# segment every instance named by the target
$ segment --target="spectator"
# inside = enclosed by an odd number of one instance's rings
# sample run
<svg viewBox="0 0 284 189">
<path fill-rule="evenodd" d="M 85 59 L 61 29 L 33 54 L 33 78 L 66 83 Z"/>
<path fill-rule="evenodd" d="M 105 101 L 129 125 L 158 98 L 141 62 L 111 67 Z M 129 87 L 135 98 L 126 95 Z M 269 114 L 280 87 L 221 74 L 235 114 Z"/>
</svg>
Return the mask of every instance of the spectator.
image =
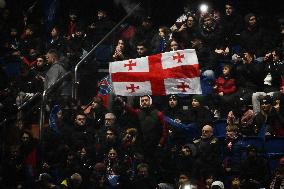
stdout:
<svg viewBox="0 0 284 189">
<path fill-rule="evenodd" d="M 215 79 L 215 74 L 214 69 L 215 71 L 216 67 L 213 56 L 212 52 L 209 47 L 206 44 L 205 45 L 203 40 L 199 38 L 194 38 L 191 42 L 191 48 L 195 49 L 198 58 L 199 64 L 199 68 L 201 72 L 201 81 L 204 81 L 208 85 L 212 87 L 212 84 Z"/>
<path fill-rule="evenodd" d="M 178 29 L 173 32 L 173 38 L 177 39 L 177 40 L 182 42 L 181 46 L 184 48 L 188 48 L 191 46 L 190 41 L 191 41 L 195 38 L 199 38 L 200 36 L 200 32 L 199 34 L 196 18 L 194 15 L 191 14 L 187 16 L 186 22 L 181 25 L 180 28 L 176 28 Z"/>
<path fill-rule="evenodd" d="M 84 145 L 84 146 L 89 147 L 93 145 L 94 143 L 94 130 L 87 122 L 86 115 L 82 112 L 77 112 L 74 121 L 74 125 L 72 129 L 71 138 L 71 142 L 70 147 L 74 149 L 74 150 Z"/>
<path fill-rule="evenodd" d="M 174 39 L 171 39 L 169 42 L 169 47 L 168 51 L 175 51 L 183 49 L 182 48 L 178 41 Z"/>
<path fill-rule="evenodd" d="M 283 188 L 284 186 L 284 169 L 283 165 L 278 167 L 277 167 L 274 174 L 272 178 L 272 180 L 269 186 L 270 189 L 272 189 Z"/>
<path fill-rule="evenodd" d="M 45 76 L 44 83 L 44 90 L 48 89 L 51 86 L 59 79 L 67 73 L 66 65 L 60 60 L 60 56 L 57 50 L 52 49 L 47 52 L 46 57 L 47 63 L 51 65 Z M 56 93 L 60 96 L 57 96 L 57 100 L 61 98 L 61 99 L 64 98 L 66 99 L 70 97 L 71 95 L 71 87 L 68 82 L 69 81 L 63 81 L 63 82 Z"/>
<path fill-rule="evenodd" d="M 47 173 L 41 173 L 38 178 L 37 183 L 38 185 L 37 186 L 41 189 L 59 189 L 59 186 L 55 185 L 52 181 L 52 177 Z"/>
<path fill-rule="evenodd" d="M 223 32 L 228 41 L 229 41 L 230 47 L 232 47 L 237 44 L 237 36 L 243 29 L 244 25 L 242 17 L 237 12 L 236 7 L 233 2 L 233 1 L 228 0 L 230 1 L 226 1 L 225 6 L 225 13 L 221 19 L 221 23 L 220 23 L 223 27 Z"/>
<path fill-rule="evenodd" d="M 67 40 L 71 40 L 70 39 L 73 34 L 75 34 L 76 29 L 78 20 L 78 16 L 76 10 L 70 10 L 69 13 L 69 19 L 66 27 L 65 36 L 64 36 Z"/>
<path fill-rule="evenodd" d="M 113 60 L 117 61 L 121 60 L 125 60 L 129 58 L 130 54 L 130 49 L 129 49 L 127 41 L 123 39 L 119 39 L 117 42 L 113 56 Z"/>
<path fill-rule="evenodd" d="M 259 75 L 261 75 L 261 65 L 256 62 L 255 59 L 255 54 L 250 51 L 244 51 L 240 56 L 236 54 L 232 56 L 236 62 L 233 69 L 234 69 L 236 76 L 237 80 L 238 92 L 238 96 L 246 100 L 249 100 L 246 102 L 251 103 L 251 98 L 253 93 L 257 91 L 260 85 L 261 87 L 261 83 L 259 79 Z"/>
<path fill-rule="evenodd" d="M 93 99 L 90 105 L 84 106 L 82 108 L 87 116 L 87 117 L 91 123 L 91 125 L 95 128 L 93 129 L 99 130 L 104 124 L 104 117 L 107 112 L 107 110 L 104 106 L 103 103 L 103 99 L 100 97 L 93 97 Z"/>
<path fill-rule="evenodd" d="M 227 118 L 227 124 L 230 125 L 237 125 L 240 131 L 240 134 L 243 136 L 252 136 L 256 134 L 255 132 L 255 128 L 254 123 L 255 114 L 250 106 L 249 106 L 247 101 L 242 98 L 238 99 L 235 99 L 235 101 L 233 104 L 233 109 L 230 111 L 229 112 Z"/>
<path fill-rule="evenodd" d="M 164 26 L 160 26 L 162 27 L 159 27 L 159 33 L 154 36 L 151 43 L 152 47 L 152 52 L 156 54 L 159 53 L 165 52 L 168 47 L 169 43 L 170 35 L 170 29 Z"/>
<path fill-rule="evenodd" d="M 256 114 L 255 119 L 255 131 L 253 131 L 257 134 L 262 127 L 264 127 L 266 131 L 266 135 L 270 135 L 275 132 L 273 132 L 273 125 L 270 126 L 269 124 L 271 116 L 270 118 L 270 114 L 271 114 L 273 108 L 272 104 L 273 102 L 272 98 L 270 96 L 266 96 L 261 100 L 260 105 L 261 103 L 261 110 L 260 112 Z"/>
<path fill-rule="evenodd" d="M 201 34 L 201 38 L 205 45 L 211 49 L 216 49 L 213 47 L 216 47 L 219 42 L 223 40 L 221 40 L 223 36 L 222 35 L 222 30 L 220 26 L 213 17 L 210 13 L 206 13 L 200 18 L 199 29 L 199 33 Z"/>
<path fill-rule="evenodd" d="M 223 164 L 225 175 L 225 179 L 230 183 L 234 178 L 239 176 L 240 175 L 240 171 L 241 161 L 243 153 L 243 148 L 242 139 L 240 135 L 238 127 L 235 125 L 228 125 L 226 128 L 226 138 L 224 142 L 223 151 Z"/>
<path fill-rule="evenodd" d="M 223 68 L 223 74 L 216 79 L 214 87 L 216 95 L 219 100 L 219 104 L 221 111 L 221 113 L 223 116 L 227 114 L 229 109 L 232 108 L 232 102 L 233 102 L 235 98 L 235 94 L 237 90 L 236 81 L 235 83 L 235 78 L 232 77 L 231 72 L 231 66 L 229 65 L 225 65 Z"/>
<path fill-rule="evenodd" d="M 155 180 L 150 174 L 149 165 L 144 163 L 142 163 L 137 166 L 137 175 L 132 184 L 135 188 L 140 189 L 152 189 L 157 187 L 157 184 Z"/>
<path fill-rule="evenodd" d="M 164 111 L 163 111 L 166 117 L 167 116 L 175 121 L 175 122 L 180 123 L 184 123 L 185 119 L 185 111 L 182 109 L 180 100 L 178 96 L 176 95 L 170 95 L 168 98 L 168 105 Z M 183 129 L 172 127 L 170 127 L 170 138 L 172 143 L 173 141 L 173 144 L 183 144 L 187 138 L 186 134 Z"/>
<path fill-rule="evenodd" d="M 200 139 L 193 141 L 196 146 L 197 150 L 196 159 L 193 165 L 192 176 L 197 179 L 205 178 L 207 176 L 205 175 L 213 174 L 213 176 L 219 176 L 219 178 L 222 174 L 221 167 L 221 159 L 220 155 L 221 145 L 218 140 L 218 139 L 213 136 L 213 127 L 209 125 L 205 125 L 202 129 L 202 134 Z"/>
<path fill-rule="evenodd" d="M 195 95 L 192 97 L 191 106 L 187 112 L 186 111 L 185 123 L 189 123 L 196 124 L 196 125 L 200 132 L 202 128 L 202 127 L 207 124 L 211 124 L 213 121 L 213 115 L 207 107 L 206 108 L 204 103 L 205 97 L 201 95 Z"/>
<path fill-rule="evenodd" d="M 138 44 L 137 42 L 136 49 L 136 57 L 138 58 L 147 56 L 151 53 L 150 52 L 149 48 L 145 42 L 139 42 Z"/>
<path fill-rule="evenodd" d="M 249 146 L 247 149 L 247 158 L 243 161 L 241 162 L 240 177 L 242 183 L 242 187 L 246 188 L 255 189 L 262 187 L 266 187 L 266 186 L 268 179 L 269 173 L 268 166 L 266 160 L 259 156 L 257 148 L 254 146 Z"/>
<path fill-rule="evenodd" d="M 54 26 L 51 31 L 50 34 L 50 38 L 46 43 L 46 49 L 55 49 L 59 51 L 60 52 L 65 52 L 65 42 L 62 37 L 61 34 L 61 30 L 60 32 L 59 26 Z"/>
<path fill-rule="evenodd" d="M 133 109 L 129 107 L 126 107 L 127 111 L 131 112 L 134 116 L 137 116 L 140 124 L 139 130 L 141 131 L 142 141 L 146 161 L 152 161 L 153 163 L 153 160 L 158 149 L 162 148 L 166 143 L 167 138 L 168 134 L 168 129 L 164 121 L 163 117 L 163 113 L 157 110 L 152 107 L 152 99 L 149 95 L 145 95 L 140 97 L 140 109 Z"/>
<path fill-rule="evenodd" d="M 260 110 L 259 104 L 259 100 L 260 96 L 264 96 L 268 95 L 273 96 L 279 91 L 279 86 L 281 86 L 281 84 L 282 76 L 284 72 L 282 58 L 283 57 L 282 53 L 280 49 L 276 49 L 272 51 L 272 52 L 265 55 L 264 60 L 262 67 L 262 71 L 261 75 L 263 80 L 262 85 L 258 92 L 253 93 L 252 100 L 253 108 L 255 113 L 258 113 Z"/>
<path fill-rule="evenodd" d="M 256 56 L 256 58 L 263 57 L 264 57 L 265 53 L 266 52 L 270 49 L 272 44 L 273 44 L 268 33 L 263 28 L 260 24 L 258 19 L 256 15 L 254 13 L 250 13 L 245 16 L 245 28 L 241 33 L 240 37 L 240 41 L 242 49 L 249 50 L 253 52 Z"/>
<path fill-rule="evenodd" d="M 35 174 L 38 161 L 38 153 L 37 140 L 33 137 L 31 133 L 27 131 L 23 131 L 21 135 L 21 143 L 19 149 L 20 155 L 22 159 L 23 165 L 22 163 L 24 175 L 24 186 L 28 188 L 33 186 L 34 184 Z"/>
<path fill-rule="evenodd" d="M 151 39 L 152 41 L 154 34 L 155 36 L 155 30 L 154 30 L 152 18 L 148 16 L 149 17 L 144 17 L 141 22 L 137 28 L 136 32 L 133 38 L 131 43 L 129 44 L 136 44 L 136 45 L 142 41 L 143 41 L 147 44 L 151 44 Z M 133 48 L 135 48 L 134 46 Z"/>
</svg>

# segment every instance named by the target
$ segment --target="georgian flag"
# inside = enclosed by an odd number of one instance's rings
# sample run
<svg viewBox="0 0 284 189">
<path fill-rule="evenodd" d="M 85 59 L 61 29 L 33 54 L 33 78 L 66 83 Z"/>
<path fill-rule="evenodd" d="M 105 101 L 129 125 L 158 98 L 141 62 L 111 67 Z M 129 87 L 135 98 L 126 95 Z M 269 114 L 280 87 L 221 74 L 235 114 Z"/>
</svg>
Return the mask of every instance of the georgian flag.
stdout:
<svg viewBox="0 0 284 189">
<path fill-rule="evenodd" d="M 109 67 L 109 71 L 112 80 L 114 92 L 116 95 L 129 96 L 154 95 L 161 96 L 159 95 L 178 94 L 201 94 L 200 75 L 198 60 L 194 49 L 184 49 L 186 50 L 173 51 L 140 58 L 111 62 Z"/>
</svg>

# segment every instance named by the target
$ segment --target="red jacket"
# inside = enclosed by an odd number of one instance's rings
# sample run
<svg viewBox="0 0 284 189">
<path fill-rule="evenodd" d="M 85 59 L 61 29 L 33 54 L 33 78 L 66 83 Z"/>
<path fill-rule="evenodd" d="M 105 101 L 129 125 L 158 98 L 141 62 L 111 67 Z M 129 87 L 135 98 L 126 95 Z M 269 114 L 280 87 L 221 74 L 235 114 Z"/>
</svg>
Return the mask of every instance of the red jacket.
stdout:
<svg viewBox="0 0 284 189">
<path fill-rule="evenodd" d="M 225 94 L 223 95 L 235 93 L 237 89 L 235 79 L 231 78 L 225 79 L 225 77 L 224 76 L 220 76 L 215 82 L 215 91 L 218 95 L 221 91 L 222 92 Z"/>
</svg>

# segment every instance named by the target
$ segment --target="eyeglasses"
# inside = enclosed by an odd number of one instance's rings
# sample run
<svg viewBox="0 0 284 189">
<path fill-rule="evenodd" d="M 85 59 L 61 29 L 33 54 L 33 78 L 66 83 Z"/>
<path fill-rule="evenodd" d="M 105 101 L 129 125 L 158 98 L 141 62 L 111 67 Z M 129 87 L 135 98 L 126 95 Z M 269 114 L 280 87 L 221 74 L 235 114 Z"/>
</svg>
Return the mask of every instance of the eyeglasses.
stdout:
<svg viewBox="0 0 284 189">
<path fill-rule="evenodd" d="M 207 133 L 211 132 L 211 130 L 202 130 L 202 132 Z"/>
<path fill-rule="evenodd" d="M 77 118 L 78 121 L 82 121 L 87 119 L 86 118 Z"/>
</svg>

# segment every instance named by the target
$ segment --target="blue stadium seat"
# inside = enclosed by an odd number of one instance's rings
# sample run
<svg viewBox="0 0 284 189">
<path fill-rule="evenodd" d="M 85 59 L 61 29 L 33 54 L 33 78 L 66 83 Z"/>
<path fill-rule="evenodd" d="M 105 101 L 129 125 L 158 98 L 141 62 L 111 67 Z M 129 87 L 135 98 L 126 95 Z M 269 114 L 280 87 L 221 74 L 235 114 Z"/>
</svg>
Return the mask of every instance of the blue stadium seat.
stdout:
<svg viewBox="0 0 284 189">
<path fill-rule="evenodd" d="M 264 138 L 256 136 L 248 136 L 246 137 L 242 137 L 241 141 L 243 146 L 244 147 L 248 147 L 250 145 L 255 146 L 259 151 L 263 151 L 265 143 Z"/>
<path fill-rule="evenodd" d="M 226 132 L 227 120 L 225 119 L 219 119 L 221 120 L 217 120 L 213 123 L 214 131 L 214 136 L 219 137 L 226 137 Z"/>
<path fill-rule="evenodd" d="M 268 137 L 266 138 L 265 147 L 265 151 L 268 158 L 273 158 L 274 156 L 278 157 L 280 156 L 284 156 L 284 137 Z"/>
<path fill-rule="evenodd" d="M 265 142 L 264 138 L 263 138 L 256 136 L 248 136 L 246 137 L 242 137 L 240 142 L 242 147 L 242 153 L 241 157 L 243 160 L 247 158 L 247 148 L 248 146 L 252 146 L 256 147 L 258 151 L 258 156 L 259 154 L 262 158 L 264 156 L 265 158 L 264 150 L 264 146 Z"/>
<path fill-rule="evenodd" d="M 284 137 L 268 137 L 266 138 L 265 147 L 266 157 L 267 157 L 269 165 L 271 172 L 275 172 L 274 171 L 279 165 L 279 161 L 284 155 Z"/>
</svg>

